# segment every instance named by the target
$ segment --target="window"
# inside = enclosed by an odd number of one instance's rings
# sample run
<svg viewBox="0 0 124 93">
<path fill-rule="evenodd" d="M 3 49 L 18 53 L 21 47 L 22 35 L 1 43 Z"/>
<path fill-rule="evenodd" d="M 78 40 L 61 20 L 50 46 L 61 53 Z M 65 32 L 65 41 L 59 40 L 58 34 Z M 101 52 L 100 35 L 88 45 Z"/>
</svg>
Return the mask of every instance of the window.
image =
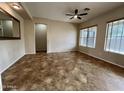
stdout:
<svg viewBox="0 0 124 93">
<path fill-rule="evenodd" d="M 106 35 L 105 46 L 104 47 L 105 51 L 108 51 L 121 54 L 124 54 L 124 19 L 121 20 L 110 22 L 107 24 Z"/>
<path fill-rule="evenodd" d="M 80 30 L 80 44 L 79 42 L 80 46 L 82 46 L 88 47 L 95 48 L 96 36 L 97 27 L 96 26 L 92 26 L 94 27 L 91 27 Z"/>
</svg>

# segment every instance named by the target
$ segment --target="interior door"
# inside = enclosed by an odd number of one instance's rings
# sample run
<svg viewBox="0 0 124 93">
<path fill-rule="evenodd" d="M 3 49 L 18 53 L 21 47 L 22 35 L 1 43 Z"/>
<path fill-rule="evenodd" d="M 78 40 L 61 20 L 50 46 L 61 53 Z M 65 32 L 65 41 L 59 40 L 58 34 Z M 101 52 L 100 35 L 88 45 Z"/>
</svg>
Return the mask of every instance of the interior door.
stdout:
<svg viewBox="0 0 124 93">
<path fill-rule="evenodd" d="M 42 51 L 40 52 L 48 50 L 47 49 L 47 34 L 46 29 L 47 31 L 47 26 L 44 24 L 35 24 L 35 28 L 36 34 L 35 33 L 36 37 L 35 35 L 36 39 L 35 38 L 36 42 L 36 51 L 38 52 Z"/>
</svg>

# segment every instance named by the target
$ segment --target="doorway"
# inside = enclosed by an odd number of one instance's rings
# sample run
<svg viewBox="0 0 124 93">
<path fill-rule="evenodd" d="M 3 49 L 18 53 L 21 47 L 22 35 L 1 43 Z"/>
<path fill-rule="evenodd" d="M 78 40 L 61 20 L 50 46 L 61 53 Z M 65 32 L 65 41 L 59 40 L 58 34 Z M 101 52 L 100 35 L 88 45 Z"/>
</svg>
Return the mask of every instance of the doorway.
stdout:
<svg viewBox="0 0 124 93">
<path fill-rule="evenodd" d="M 46 32 L 47 28 L 47 25 L 38 23 L 39 24 L 35 24 L 35 43 L 36 49 L 36 53 L 39 52 L 47 52 L 47 30 Z"/>
</svg>

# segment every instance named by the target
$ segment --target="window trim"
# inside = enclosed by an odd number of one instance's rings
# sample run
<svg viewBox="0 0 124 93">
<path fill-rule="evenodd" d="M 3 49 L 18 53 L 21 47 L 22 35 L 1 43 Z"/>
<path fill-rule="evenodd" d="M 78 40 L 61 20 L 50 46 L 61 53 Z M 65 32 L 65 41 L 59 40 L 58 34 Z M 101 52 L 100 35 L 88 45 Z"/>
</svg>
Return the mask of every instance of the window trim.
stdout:
<svg viewBox="0 0 124 93">
<path fill-rule="evenodd" d="M 119 54 L 120 55 L 124 55 L 124 53 L 119 52 L 115 51 L 109 50 L 106 49 L 107 43 L 108 31 L 109 26 L 107 25 L 110 23 L 112 23 L 112 27 L 111 30 L 113 27 L 113 22 L 117 21 L 124 20 L 124 17 L 120 18 L 119 18 L 111 20 L 106 22 L 106 31 L 105 36 L 104 47 L 104 51 L 108 53 Z M 122 35 L 124 33 L 122 30 Z M 123 24 L 124 26 L 124 23 Z M 124 28 L 123 29 L 124 31 Z M 112 31 L 111 32 L 112 34 Z M 122 36 L 121 35 L 121 37 L 122 37 Z M 110 44 L 110 43 L 109 42 L 109 44 Z M 110 45 L 109 46 L 110 48 Z M 120 46 L 119 45 L 119 47 L 120 47 Z M 119 49 L 120 51 L 120 48 Z"/>
<path fill-rule="evenodd" d="M 87 26 L 82 28 L 82 27 L 78 30 L 80 30 L 93 27 L 96 26 L 98 29 L 98 25 L 97 24 L 95 25 Z"/>
<path fill-rule="evenodd" d="M 80 28 L 79 38 L 79 47 L 80 46 L 88 48 L 96 48 L 96 45 L 97 35 L 98 25 L 96 23 L 95 25 L 87 26 L 83 28 Z M 95 46 L 94 47 L 90 47 L 86 45 L 88 44 L 85 45 L 87 46 L 80 45 L 81 39 L 80 38 L 81 38 L 83 37 L 80 37 L 81 31 L 81 30 L 86 29 L 93 28 L 91 27 L 96 27 L 96 33 L 95 42 Z M 85 42 L 87 43 L 89 42 Z M 87 35 L 88 35 L 88 34 L 87 33 Z"/>
<path fill-rule="evenodd" d="M 122 20 L 124 19 L 124 17 L 120 17 L 122 18 L 118 18 L 110 20 L 106 22 L 107 24 L 111 22 Z"/>
</svg>

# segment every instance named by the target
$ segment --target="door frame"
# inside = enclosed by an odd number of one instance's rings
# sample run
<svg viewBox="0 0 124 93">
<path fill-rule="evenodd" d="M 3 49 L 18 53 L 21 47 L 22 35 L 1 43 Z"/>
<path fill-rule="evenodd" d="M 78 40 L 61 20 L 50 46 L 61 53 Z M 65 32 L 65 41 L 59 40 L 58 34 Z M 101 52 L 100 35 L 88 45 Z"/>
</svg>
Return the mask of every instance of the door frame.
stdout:
<svg viewBox="0 0 124 93">
<path fill-rule="evenodd" d="M 44 23 L 34 23 L 34 37 L 35 41 L 34 39 L 35 43 L 34 42 L 35 46 L 35 55 L 36 53 L 36 34 L 35 25 L 37 24 L 41 24 L 46 25 L 47 29 L 46 27 L 46 53 L 48 53 L 48 30 L 47 32 L 48 28 L 48 25 Z"/>
</svg>

